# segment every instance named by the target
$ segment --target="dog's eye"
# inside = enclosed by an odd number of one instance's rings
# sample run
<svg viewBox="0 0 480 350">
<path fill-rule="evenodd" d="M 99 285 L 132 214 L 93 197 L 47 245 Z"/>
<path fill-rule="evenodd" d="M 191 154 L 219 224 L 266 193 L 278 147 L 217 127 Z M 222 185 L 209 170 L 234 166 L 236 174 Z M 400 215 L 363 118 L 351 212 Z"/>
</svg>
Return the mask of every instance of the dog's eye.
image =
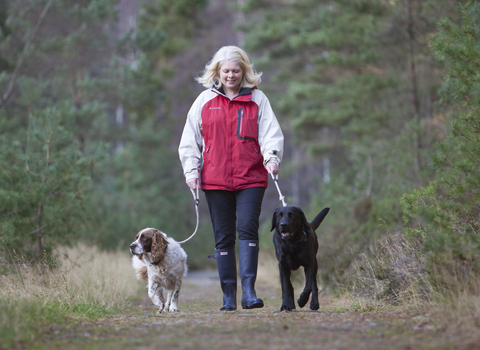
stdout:
<svg viewBox="0 0 480 350">
<path fill-rule="evenodd" d="M 288 213 L 288 217 L 291 218 L 294 216 L 293 213 L 289 212 L 291 213 Z"/>
<path fill-rule="evenodd" d="M 281 213 L 279 215 L 278 213 L 278 218 L 280 218 L 284 215 Z"/>
</svg>

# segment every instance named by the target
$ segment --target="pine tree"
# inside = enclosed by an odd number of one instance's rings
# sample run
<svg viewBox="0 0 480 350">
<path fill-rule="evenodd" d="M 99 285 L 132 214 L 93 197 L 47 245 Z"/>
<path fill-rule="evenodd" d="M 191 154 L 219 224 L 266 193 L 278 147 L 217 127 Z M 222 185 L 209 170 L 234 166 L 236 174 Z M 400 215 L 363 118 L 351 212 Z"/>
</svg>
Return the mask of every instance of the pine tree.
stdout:
<svg viewBox="0 0 480 350">
<path fill-rule="evenodd" d="M 402 223 L 400 196 L 429 181 L 433 172 L 427 165 L 431 145 L 442 122 L 442 116 L 435 108 L 434 102 L 438 99 L 437 89 L 440 83 L 436 71 L 440 65 L 428 50 L 428 38 L 435 30 L 435 21 L 444 15 L 455 16 L 454 0 L 429 1 L 409 0 L 396 1 L 362 0 L 353 2 L 344 0 L 287 2 L 286 1 L 246 1 L 246 11 L 250 11 L 252 22 L 245 26 L 247 48 L 258 52 L 262 58 L 257 68 L 275 73 L 269 92 L 277 103 L 279 118 L 288 131 L 288 137 L 307 150 L 304 154 L 289 160 L 288 153 L 283 163 L 295 162 L 294 169 L 311 168 L 317 175 L 310 186 L 312 212 L 327 205 L 333 208 L 329 222 L 332 226 L 324 236 L 325 250 L 322 254 L 328 260 L 344 261 L 347 266 L 351 251 L 345 251 L 345 246 L 361 246 L 384 233 L 386 227 L 392 230 Z M 322 182 L 326 170 L 324 164 L 329 165 L 329 182 Z"/>
<path fill-rule="evenodd" d="M 138 230 L 147 227 L 156 227 L 180 240 L 195 226 L 195 217 L 185 215 L 185 210 L 193 209 L 192 196 L 185 183 L 177 151 L 179 139 L 174 131 L 176 123 L 184 123 L 186 115 L 175 115 L 172 101 L 179 101 L 178 95 L 184 92 L 176 87 L 170 86 L 181 66 L 177 68 L 178 58 L 189 46 L 197 33 L 198 25 L 198 15 L 207 2 L 194 0 L 170 1 L 144 1 L 137 17 L 138 24 L 134 32 L 122 39 L 120 48 L 122 55 L 136 54 L 135 64 L 123 67 L 121 86 L 121 100 L 124 111 L 122 126 L 116 126 L 117 133 L 116 144 L 121 144 L 103 166 L 104 176 L 98 180 L 97 186 L 101 189 L 96 198 L 96 215 L 101 233 L 92 235 L 91 239 L 104 248 L 114 248 L 118 245 L 128 245 Z M 191 104 L 193 99 L 184 101 Z M 189 83 L 193 85 L 193 78 Z"/>
<path fill-rule="evenodd" d="M 443 103 L 450 109 L 451 123 L 448 136 L 436 145 L 436 151 L 433 156 L 431 164 L 437 175 L 437 180 L 425 187 L 404 196 L 402 200 L 405 215 L 404 220 L 409 226 L 407 234 L 422 238 L 427 251 L 437 254 L 448 252 L 459 258 L 474 261 L 480 252 L 480 141 L 480 85 L 478 72 L 480 67 L 480 5 L 476 2 L 469 2 L 459 6 L 462 21 L 458 26 L 448 18 L 444 18 L 438 22 L 438 32 L 431 40 L 430 44 L 437 58 L 447 65 L 442 89 Z"/>
<path fill-rule="evenodd" d="M 92 188 L 91 173 L 97 159 L 85 156 L 80 150 L 79 142 L 74 140 L 73 135 L 59 124 L 62 114 L 53 109 L 48 111 L 31 112 L 26 138 L 4 134 L 0 139 L 0 204 L 2 249 L 14 250 L 23 257 L 41 258 L 57 245 L 67 245 L 77 241 L 81 235 L 87 230 L 86 223 Z"/>
<path fill-rule="evenodd" d="M 0 74 L 0 90 L 2 94 L 0 128 L 2 139 L 0 165 L 3 177 L 0 186 L 0 217 L 2 224 L 1 236 L 6 244 L 0 249 L 13 248 L 20 254 L 39 256 L 42 250 L 51 250 L 57 244 L 74 243 L 80 238 L 112 248 L 128 242 L 139 229 L 148 226 L 157 226 L 169 232 L 193 227 L 195 218 L 189 222 L 178 208 L 188 206 L 191 195 L 183 180 L 176 150 L 177 141 L 171 127 L 181 119 L 170 113 L 169 98 L 179 92 L 166 87 L 173 74 L 174 60 L 188 45 L 197 32 L 197 15 L 206 1 L 144 1 L 132 7 L 129 19 L 139 23 L 138 27 L 116 22 L 125 18 L 124 8 L 115 0 L 54 1 L 50 0 L 8 0 L 0 5 L 0 66 L 6 67 Z M 28 238 L 28 244 L 21 245 L 19 237 Z"/>
<path fill-rule="evenodd" d="M 399 222 L 399 210 L 389 210 L 390 203 L 380 204 L 382 198 L 397 198 L 404 192 L 421 183 L 426 171 L 424 149 L 428 147 L 432 133 L 426 126 L 433 117 L 432 103 L 436 98 L 435 85 L 438 81 L 435 75 L 435 66 L 426 49 L 426 40 L 434 28 L 434 20 L 451 7 L 451 1 L 444 1 L 442 11 L 433 2 L 408 0 L 399 2 L 337 0 L 333 1 L 306 1 L 291 3 L 272 1 L 246 3 L 246 11 L 251 11 L 252 23 L 248 23 L 247 48 L 263 54 L 258 68 L 276 72 L 269 92 L 275 96 L 279 109 L 279 114 L 292 129 L 294 139 L 306 148 L 311 156 L 304 157 L 307 164 L 314 164 L 318 173 L 324 172 L 322 159 L 328 158 L 332 173 L 330 178 L 349 190 L 345 195 L 345 201 L 352 203 L 373 197 L 373 215 L 366 210 L 361 221 L 371 220 L 370 230 L 376 226 L 379 214 L 392 226 Z M 260 15 L 263 21 L 252 15 Z"/>
<path fill-rule="evenodd" d="M 2 249 L 15 249 L 18 255 L 40 258 L 45 252 L 49 253 L 57 244 L 73 244 L 86 232 L 91 231 L 89 214 L 95 164 L 106 154 L 97 137 L 99 128 L 91 127 L 105 117 L 105 103 L 99 99 L 98 86 L 102 79 L 98 78 L 108 67 L 107 62 L 99 63 L 109 49 L 108 38 L 99 28 L 114 19 L 113 1 L 81 1 L 74 4 L 70 2 L 18 0 L 2 2 L 2 15 L 0 52 L 5 69 L 0 75 L 0 90 L 2 94 L 0 113 L 2 148 L 0 163 L 0 208 Z"/>
</svg>

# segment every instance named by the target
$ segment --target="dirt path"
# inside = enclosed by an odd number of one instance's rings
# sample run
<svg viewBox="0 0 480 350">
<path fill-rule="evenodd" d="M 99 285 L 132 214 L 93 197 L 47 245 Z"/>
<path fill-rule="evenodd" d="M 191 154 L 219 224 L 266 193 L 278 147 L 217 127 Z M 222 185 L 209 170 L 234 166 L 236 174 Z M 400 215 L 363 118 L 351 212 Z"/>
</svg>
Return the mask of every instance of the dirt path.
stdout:
<svg viewBox="0 0 480 350">
<path fill-rule="evenodd" d="M 174 314 L 154 315 L 155 310 L 147 296 L 134 309 L 134 313 L 105 318 L 94 322 L 81 322 L 60 328 L 53 328 L 36 347 L 43 349 L 133 349 L 137 350 L 156 349 L 251 349 L 291 350 L 316 349 L 469 349 L 480 349 L 480 337 L 473 335 L 467 337 L 459 335 L 450 335 L 436 329 L 425 316 L 402 313 L 361 312 L 343 311 L 329 298 L 321 295 L 321 310 L 314 312 L 302 309 L 294 312 L 278 312 L 281 303 L 279 288 L 262 286 L 257 286 L 257 294 L 264 299 L 266 305 L 263 309 L 249 310 L 239 310 L 232 312 L 219 312 L 222 298 L 216 272 L 191 272 L 183 285 L 179 306 L 181 311 Z"/>
</svg>

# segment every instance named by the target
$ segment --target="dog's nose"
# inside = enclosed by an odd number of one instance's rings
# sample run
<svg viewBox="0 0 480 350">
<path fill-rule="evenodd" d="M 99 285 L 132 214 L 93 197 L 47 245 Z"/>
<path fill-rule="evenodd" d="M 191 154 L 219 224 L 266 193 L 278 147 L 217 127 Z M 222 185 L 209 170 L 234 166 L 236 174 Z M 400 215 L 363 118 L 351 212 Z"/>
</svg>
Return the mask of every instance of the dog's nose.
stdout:
<svg viewBox="0 0 480 350">
<path fill-rule="evenodd" d="M 129 248 L 130 246 L 130 250 L 131 249 L 135 248 L 136 244 L 135 243 L 131 243 L 133 244 L 130 244 Z"/>
</svg>

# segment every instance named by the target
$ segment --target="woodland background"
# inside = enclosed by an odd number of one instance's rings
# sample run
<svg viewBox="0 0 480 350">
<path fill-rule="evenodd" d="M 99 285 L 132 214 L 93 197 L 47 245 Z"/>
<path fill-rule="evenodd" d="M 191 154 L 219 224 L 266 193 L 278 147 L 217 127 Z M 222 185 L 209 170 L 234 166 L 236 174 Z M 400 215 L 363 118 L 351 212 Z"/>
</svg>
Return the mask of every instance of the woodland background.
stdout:
<svg viewBox="0 0 480 350">
<path fill-rule="evenodd" d="M 176 151 L 188 110 L 203 87 L 193 81 L 219 47 L 236 44 L 247 51 L 257 70 L 263 72 L 262 90 L 266 92 L 286 135 L 286 149 L 280 173 L 280 186 L 288 204 L 301 206 L 311 220 L 324 206 L 332 209 L 319 230 L 320 250 L 318 254 L 323 284 L 335 286 L 352 285 L 351 270 L 364 271 L 362 257 L 385 248 L 395 248 L 395 262 L 368 257 L 369 264 L 380 264 L 372 278 L 387 282 L 380 295 L 397 298 L 406 278 L 395 272 L 404 265 L 428 277 L 435 271 L 458 271 L 458 276 L 477 276 L 479 251 L 480 141 L 480 4 L 450 0 L 175 0 L 4 0 L 0 4 L 0 248 L 5 261 L 27 258 L 55 265 L 54 247 L 84 243 L 109 250 L 125 250 L 142 227 L 157 227 L 179 241 L 192 234 L 196 220 L 192 196 L 186 185 Z M 199 234 L 185 245 L 191 270 L 212 265 L 206 257 L 214 248 L 208 211 L 202 195 Z M 270 183 L 262 208 L 261 250 L 271 253 L 271 212 L 280 205 L 275 187 Z M 451 283 L 437 278 L 437 287 Z M 366 291 L 370 286 L 354 287 Z"/>
</svg>

